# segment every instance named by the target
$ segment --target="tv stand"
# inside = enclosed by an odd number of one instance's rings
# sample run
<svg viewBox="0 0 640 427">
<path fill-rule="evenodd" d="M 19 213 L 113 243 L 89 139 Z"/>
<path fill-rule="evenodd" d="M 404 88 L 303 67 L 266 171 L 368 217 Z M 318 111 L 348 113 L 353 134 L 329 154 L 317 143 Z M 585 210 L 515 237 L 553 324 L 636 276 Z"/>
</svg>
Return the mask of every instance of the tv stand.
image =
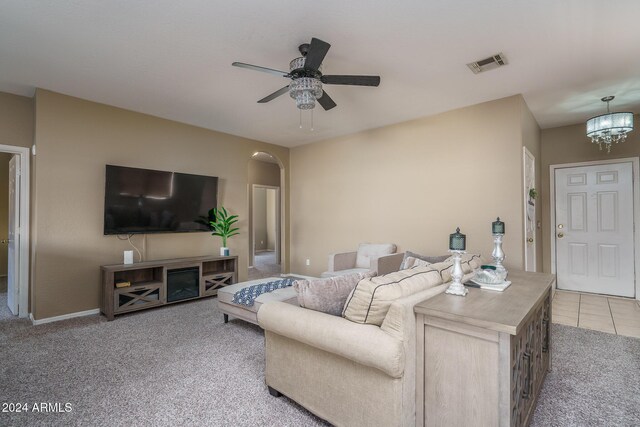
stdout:
<svg viewBox="0 0 640 427">
<path fill-rule="evenodd" d="M 111 321 L 117 315 L 175 303 L 217 295 L 218 289 L 236 283 L 238 279 L 238 256 L 201 256 L 195 257 L 143 262 L 130 264 L 101 265 L 102 281 L 102 291 L 101 312 Z M 128 282 L 130 286 L 116 287 L 117 283 Z"/>
</svg>

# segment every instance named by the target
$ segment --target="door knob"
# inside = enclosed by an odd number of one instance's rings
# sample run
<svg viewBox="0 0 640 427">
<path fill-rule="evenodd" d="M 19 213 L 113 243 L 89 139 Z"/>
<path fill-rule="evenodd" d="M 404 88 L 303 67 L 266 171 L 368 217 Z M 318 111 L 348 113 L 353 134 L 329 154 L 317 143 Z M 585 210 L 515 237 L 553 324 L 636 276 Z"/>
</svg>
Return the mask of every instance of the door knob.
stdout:
<svg viewBox="0 0 640 427">
<path fill-rule="evenodd" d="M 557 234 L 558 239 L 559 238 L 563 238 L 564 237 L 564 233 L 560 232 Z"/>
<path fill-rule="evenodd" d="M 528 243 L 533 243 L 534 239 L 531 237 L 530 236 L 527 240 Z"/>
</svg>

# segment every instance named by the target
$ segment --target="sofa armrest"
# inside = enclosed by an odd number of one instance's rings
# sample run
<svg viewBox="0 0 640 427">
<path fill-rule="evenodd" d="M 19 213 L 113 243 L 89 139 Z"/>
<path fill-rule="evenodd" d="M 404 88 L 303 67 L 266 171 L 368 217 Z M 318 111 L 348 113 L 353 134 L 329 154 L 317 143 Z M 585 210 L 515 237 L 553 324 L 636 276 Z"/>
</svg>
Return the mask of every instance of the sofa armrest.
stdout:
<svg viewBox="0 0 640 427">
<path fill-rule="evenodd" d="M 349 321 L 343 318 L 276 301 L 261 305 L 257 315 L 259 326 L 268 331 L 292 339 L 321 350 L 335 354 L 363 365 L 378 369 L 394 378 L 402 377 L 404 370 L 405 356 L 402 342 L 381 330 L 378 326 L 358 324 Z"/>
<path fill-rule="evenodd" d="M 332 272 L 344 270 L 351 269 L 355 268 L 357 255 L 356 251 L 351 252 L 339 253 L 330 254 L 328 264 L 328 271 Z"/>
<path fill-rule="evenodd" d="M 414 338 L 415 334 L 415 328 L 416 316 L 414 312 L 414 306 L 419 303 L 445 291 L 450 283 L 446 283 L 431 288 L 399 299 L 393 302 L 390 306 L 381 326 L 382 330 L 399 340 L 407 341 Z"/>
<path fill-rule="evenodd" d="M 371 262 L 371 269 L 377 272 L 378 275 L 383 275 L 398 271 L 399 271 L 401 265 L 404 258 L 404 253 L 394 253 L 396 254 L 386 255 L 382 256 Z"/>
</svg>

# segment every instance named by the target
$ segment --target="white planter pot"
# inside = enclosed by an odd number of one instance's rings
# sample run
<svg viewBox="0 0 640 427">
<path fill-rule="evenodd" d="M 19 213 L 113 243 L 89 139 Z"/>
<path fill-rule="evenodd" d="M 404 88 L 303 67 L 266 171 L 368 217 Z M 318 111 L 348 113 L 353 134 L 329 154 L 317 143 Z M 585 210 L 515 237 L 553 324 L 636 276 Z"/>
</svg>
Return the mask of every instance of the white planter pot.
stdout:
<svg viewBox="0 0 640 427">
<path fill-rule="evenodd" d="M 227 247 L 220 247 L 220 256 L 229 256 L 230 254 L 230 249 Z"/>
</svg>

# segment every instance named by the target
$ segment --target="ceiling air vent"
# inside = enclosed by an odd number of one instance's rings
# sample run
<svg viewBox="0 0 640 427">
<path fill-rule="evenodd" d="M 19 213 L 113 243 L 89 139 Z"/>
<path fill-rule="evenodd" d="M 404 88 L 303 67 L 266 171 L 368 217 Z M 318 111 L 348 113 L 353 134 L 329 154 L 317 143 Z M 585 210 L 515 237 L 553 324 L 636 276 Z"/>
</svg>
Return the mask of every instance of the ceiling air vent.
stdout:
<svg viewBox="0 0 640 427">
<path fill-rule="evenodd" d="M 507 61 L 503 53 L 499 53 L 492 56 L 475 62 L 469 63 L 467 65 L 472 71 L 472 72 L 476 74 L 506 65 Z"/>
</svg>

